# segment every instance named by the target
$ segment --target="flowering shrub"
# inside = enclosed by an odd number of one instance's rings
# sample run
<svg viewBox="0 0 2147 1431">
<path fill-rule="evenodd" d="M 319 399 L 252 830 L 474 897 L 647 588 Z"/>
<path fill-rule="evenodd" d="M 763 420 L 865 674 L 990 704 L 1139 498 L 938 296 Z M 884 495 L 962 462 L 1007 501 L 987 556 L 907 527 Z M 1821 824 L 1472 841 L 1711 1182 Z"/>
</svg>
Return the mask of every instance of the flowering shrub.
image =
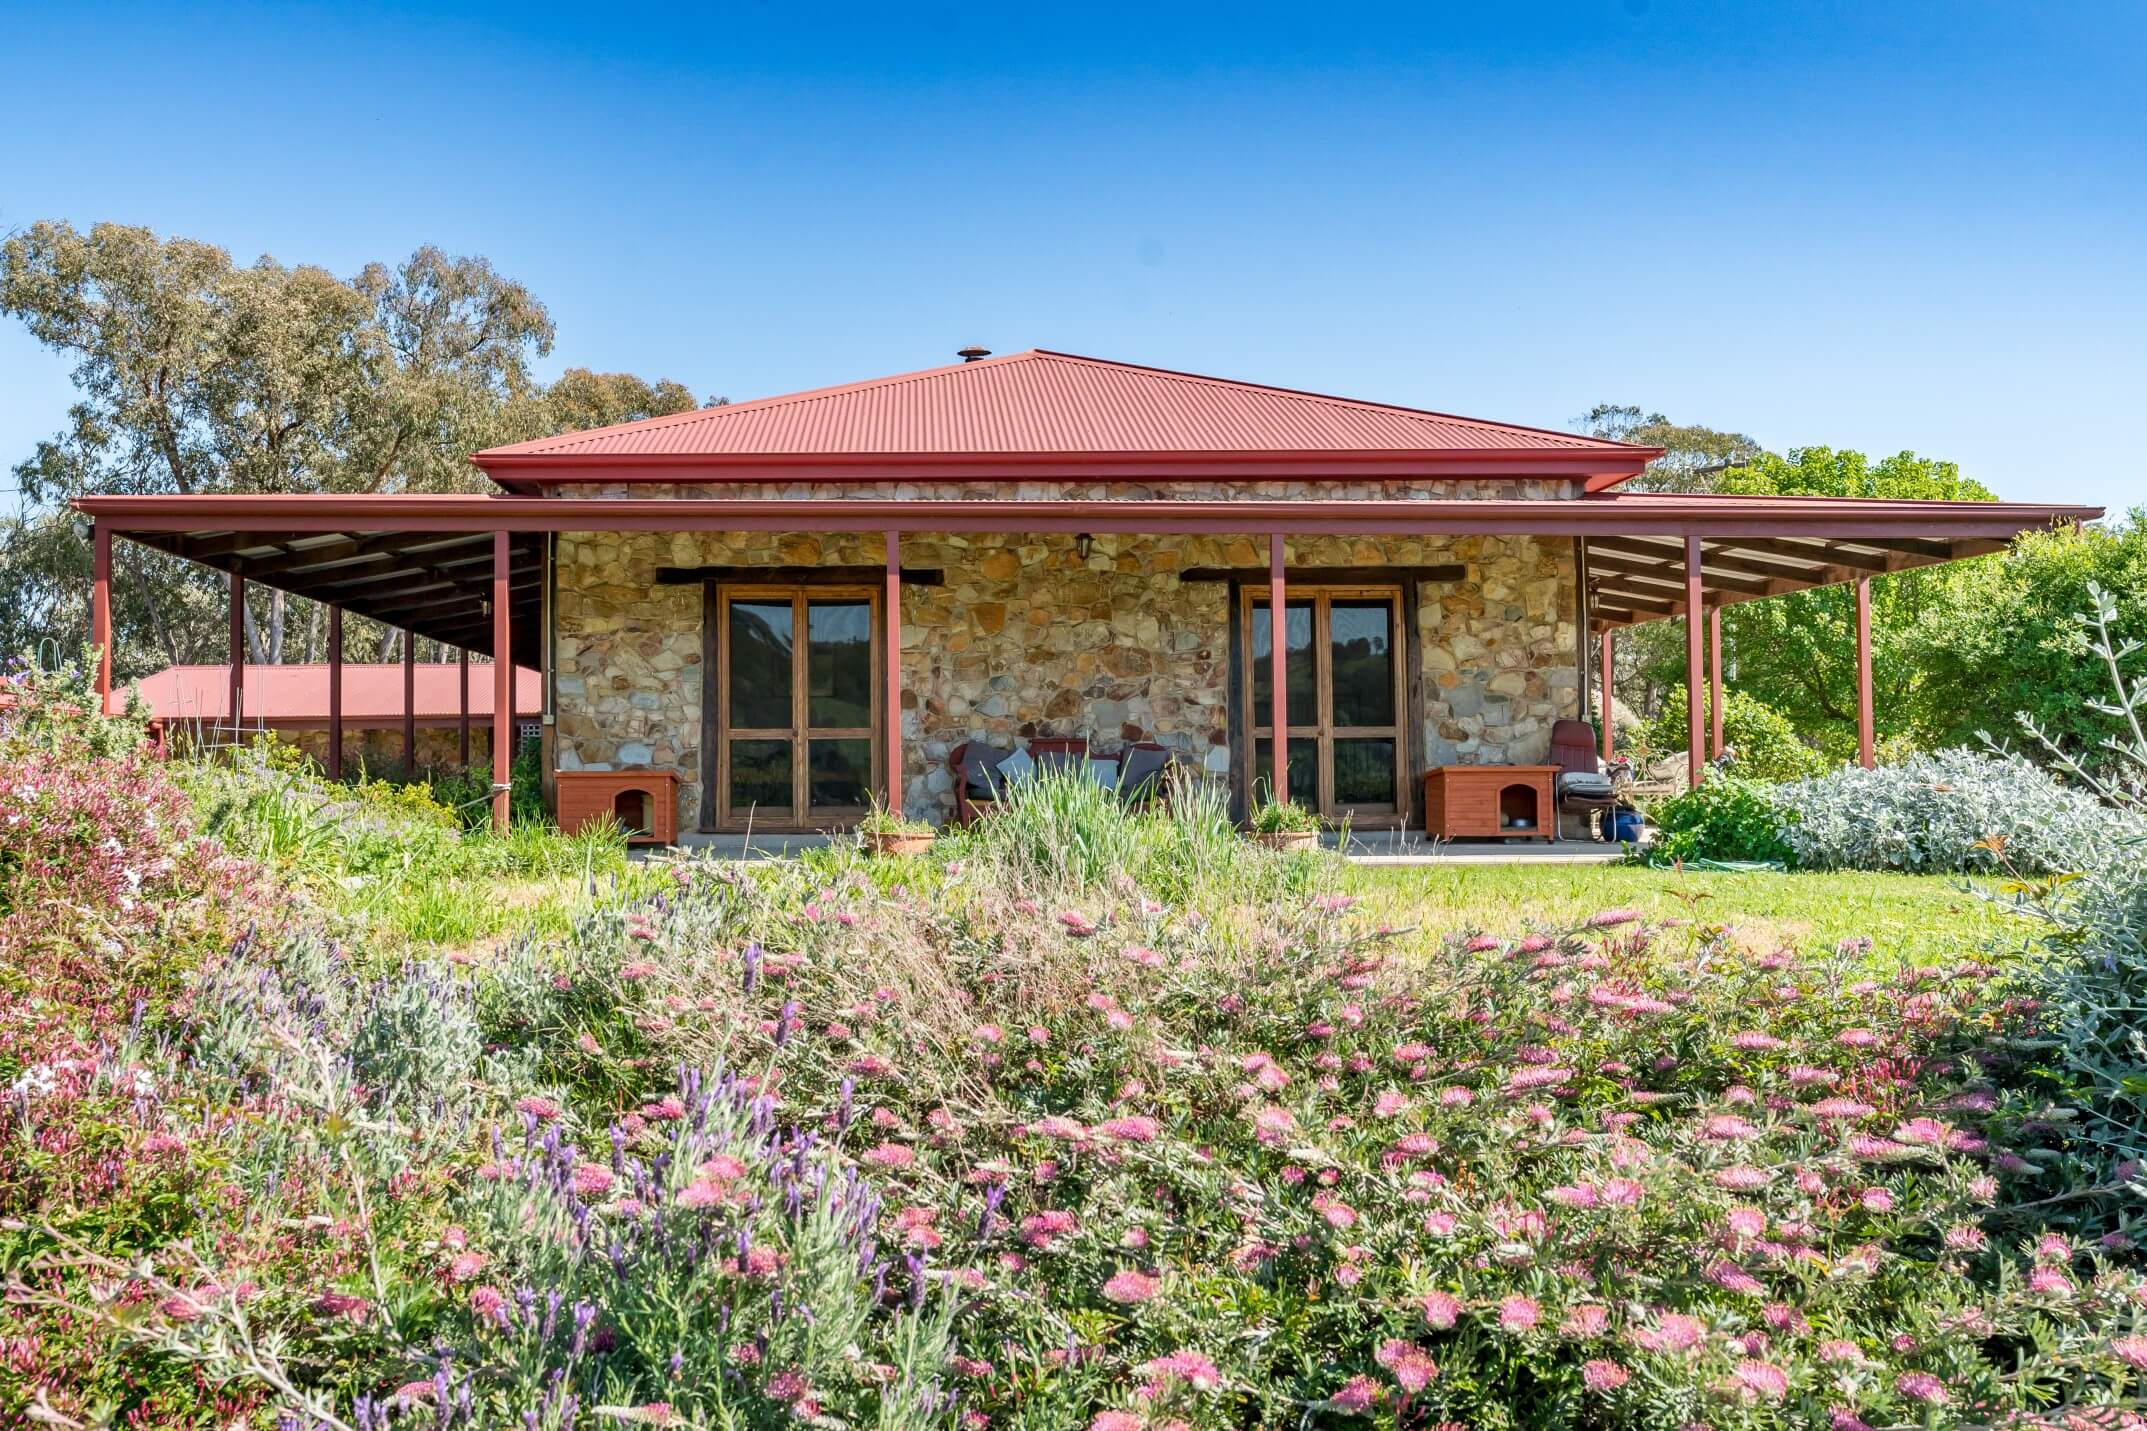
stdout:
<svg viewBox="0 0 2147 1431">
<path fill-rule="evenodd" d="M 2123 1222 L 2087 1238 L 2049 1220 L 2068 1195 L 2061 1126 L 2033 1101 L 2038 1013 L 1980 959 L 1910 967 L 1861 941 L 1807 950 L 1607 910 L 1575 928 L 1460 933 L 1414 953 L 1317 886 L 1324 864 L 1236 849 L 1257 873 L 1213 880 L 1197 903 L 1081 869 L 1010 881 L 1002 849 L 968 862 L 899 871 L 837 851 L 802 863 L 655 866 L 666 887 L 602 907 L 565 936 L 382 969 L 320 933 L 242 938 L 135 1020 L 104 1021 L 85 1057 L 8 1093 L 1 1115 L 16 1146 L 63 1148 L 97 1118 L 114 1125 L 111 1156 L 23 1203 L 0 1258 L 25 1271 L 0 1322 L 0 1409 L 86 1421 L 105 1402 L 135 1423 L 207 1426 L 281 1413 L 305 1428 L 860 1425 L 1144 1431 L 1259 1425 L 1889 1426 L 2004 1423 L 2135 1406 L 2147 1368 L 2147 1286 Z M 123 1235 L 80 1213 L 110 1163 L 166 1221 L 135 1217 Z"/>
<path fill-rule="evenodd" d="M 2147 835 L 2147 822 L 2124 817 L 2087 790 L 2062 784 L 2051 772 L 2017 755 L 1956 750 L 1914 755 L 1900 763 L 1867 770 L 1852 765 L 1815 778 L 1778 787 L 1771 794 L 1784 816 L 1783 835 L 1800 865 L 1809 868 L 1889 869 L 1911 872 L 1996 870 L 2006 865 L 2025 873 L 2048 873 L 2106 862 L 2123 843 Z"/>
</svg>

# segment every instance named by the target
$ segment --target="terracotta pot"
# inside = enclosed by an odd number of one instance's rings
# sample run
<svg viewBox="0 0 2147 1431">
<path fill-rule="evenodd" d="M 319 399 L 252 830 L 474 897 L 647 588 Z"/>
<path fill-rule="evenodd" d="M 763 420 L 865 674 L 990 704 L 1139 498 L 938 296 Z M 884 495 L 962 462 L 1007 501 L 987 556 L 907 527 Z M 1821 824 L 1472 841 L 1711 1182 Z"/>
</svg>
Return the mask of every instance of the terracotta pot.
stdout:
<svg viewBox="0 0 2147 1431">
<path fill-rule="evenodd" d="M 929 850 L 935 838 L 933 832 L 899 833 L 872 832 L 864 835 L 864 842 L 870 853 L 877 855 L 913 855 L 925 853 Z"/>
<path fill-rule="evenodd" d="M 1286 832 L 1256 832 L 1248 835 L 1252 842 L 1265 848 L 1281 851 L 1297 851 L 1314 847 L 1319 839 L 1316 831 L 1290 831 Z"/>
</svg>

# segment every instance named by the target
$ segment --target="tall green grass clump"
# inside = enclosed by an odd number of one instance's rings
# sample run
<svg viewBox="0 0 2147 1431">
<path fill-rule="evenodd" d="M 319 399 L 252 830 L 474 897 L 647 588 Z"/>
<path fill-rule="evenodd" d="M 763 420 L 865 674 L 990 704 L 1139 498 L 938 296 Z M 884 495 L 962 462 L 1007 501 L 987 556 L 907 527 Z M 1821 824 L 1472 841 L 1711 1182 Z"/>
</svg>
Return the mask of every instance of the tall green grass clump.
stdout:
<svg viewBox="0 0 2147 1431">
<path fill-rule="evenodd" d="M 1289 892 L 1300 889 L 1311 875 L 1303 859 L 1278 858 L 1243 841 L 1230 818 L 1226 794 L 1210 781 L 1186 780 L 1143 808 L 1134 809 L 1078 771 L 1046 770 L 1015 786 L 963 836 L 962 857 L 980 865 L 999 887 L 1039 893 L 1078 893 L 1123 880 L 1176 905 L 1202 898 Z"/>
</svg>

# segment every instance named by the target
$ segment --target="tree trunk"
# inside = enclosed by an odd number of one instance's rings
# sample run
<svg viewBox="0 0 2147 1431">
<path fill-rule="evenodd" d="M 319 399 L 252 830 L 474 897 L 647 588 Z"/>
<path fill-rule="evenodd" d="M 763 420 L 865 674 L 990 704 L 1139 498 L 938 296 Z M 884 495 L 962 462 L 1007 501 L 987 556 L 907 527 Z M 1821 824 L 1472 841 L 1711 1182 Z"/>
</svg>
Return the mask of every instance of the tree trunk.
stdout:
<svg viewBox="0 0 2147 1431">
<path fill-rule="evenodd" d="M 384 626 L 378 656 L 378 662 L 385 664 L 397 659 L 400 647 L 400 629 L 392 626 Z"/>
<path fill-rule="evenodd" d="M 279 664 L 283 663 L 286 628 L 286 595 L 281 589 L 271 590 L 270 614 L 269 664 Z"/>
</svg>

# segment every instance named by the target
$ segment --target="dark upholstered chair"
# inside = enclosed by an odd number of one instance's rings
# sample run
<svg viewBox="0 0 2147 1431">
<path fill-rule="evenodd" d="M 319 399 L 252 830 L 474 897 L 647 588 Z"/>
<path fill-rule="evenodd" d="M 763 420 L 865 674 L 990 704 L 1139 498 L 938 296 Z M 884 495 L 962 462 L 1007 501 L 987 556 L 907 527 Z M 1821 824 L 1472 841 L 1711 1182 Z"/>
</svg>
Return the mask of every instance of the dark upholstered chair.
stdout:
<svg viewBox="0 0 2147 1431">
<path fill-rule="evenodd" d="M 1159 743 L 1143 741 L 1130 745 L 1122 752 L 1117 791 L 1122 802 L 1137 807 L 1146 805 L 1164 793 L 1166 775 L 1172 763 L 1172 753 Z"/>
<path fill-rule="evenodd" d="M 1594 729 L 1587 722 L 1562 718 L 1553 725 L 1549 762 L 1560 769 L 1556 782 L 1556 805 L 1559 816 L 1570 809 L 1585 816 L 1591 812 L 1604 812 L 1600 839 L 1608 841 L 1615 837 L 1612 827 L 1617 801 L 1609 779 L 1602 771 L 1596 752 Z"/>
<path fill-rule="evenodd" d="M 998 769 L 1014 752 L 974 740 L 957 745 L 949 752 L 948 765 L 954 776 L 956 825 L 967 827 L 981 811 L 1001 797 L 1005 786 Z M 1038 770 L 1081 764 L 1087 757 L 1087 737 L 1034 737 L 1027 742 L 1027 752 Z"/>
</svg>

